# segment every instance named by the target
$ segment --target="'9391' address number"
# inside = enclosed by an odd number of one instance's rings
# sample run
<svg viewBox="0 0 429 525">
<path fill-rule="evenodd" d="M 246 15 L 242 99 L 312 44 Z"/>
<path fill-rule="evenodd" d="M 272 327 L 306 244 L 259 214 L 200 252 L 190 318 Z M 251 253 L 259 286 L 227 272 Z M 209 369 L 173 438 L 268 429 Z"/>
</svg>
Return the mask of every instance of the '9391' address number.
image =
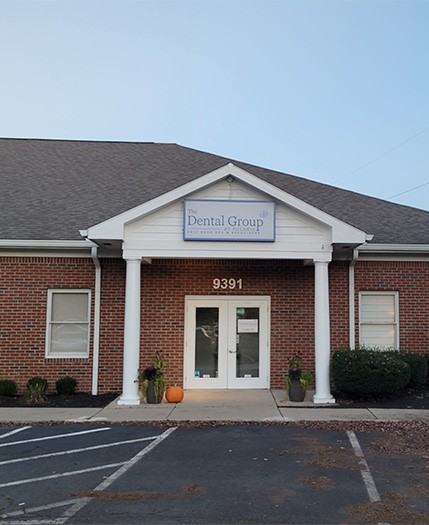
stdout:
<svg viewBox="0 0 429 525">
<path fill-rule="evenodd" d="M 217 290 L 219 289 L 223 290 L 230 289 L 230 290 L 235 289 L 242 289 L 242 287 L 243 283 L 241 277 L 240 279 L 230 278 L 214 278 L 213 281 L 213 289 Z"/>
</svg>

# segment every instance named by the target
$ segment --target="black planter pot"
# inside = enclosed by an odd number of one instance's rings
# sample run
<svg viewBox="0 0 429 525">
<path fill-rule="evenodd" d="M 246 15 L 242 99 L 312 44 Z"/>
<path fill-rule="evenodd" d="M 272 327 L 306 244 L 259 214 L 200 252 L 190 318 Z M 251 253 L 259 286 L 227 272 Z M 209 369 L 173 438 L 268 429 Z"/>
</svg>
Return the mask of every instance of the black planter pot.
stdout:
<svg viewBox="0 0 429 525">
<path fill-rule="evenodd" d="M 161 403 L 163 396 L 164 393 L 162 388 L 159 388 L 157 393 L 156 390 L 155 386 L 155 381 L 151 380 L 148 383 L 146 391 L 146 399 L 148 404 L 156 404 Z"/>
<path fill-rule="evenodd" d="M 302 386 L 300 381 L 299 379 L 297 380 L 290 380 L 288 392 L 290 402 L 301 402 L 304 400 L 305 396 L 305 390 Z"/>
</svg>

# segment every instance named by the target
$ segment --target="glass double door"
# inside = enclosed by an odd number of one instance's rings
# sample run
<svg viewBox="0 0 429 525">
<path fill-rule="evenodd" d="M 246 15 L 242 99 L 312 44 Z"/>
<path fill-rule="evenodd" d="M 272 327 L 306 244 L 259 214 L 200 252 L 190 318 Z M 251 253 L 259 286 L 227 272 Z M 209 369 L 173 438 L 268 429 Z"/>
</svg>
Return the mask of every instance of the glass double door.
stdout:
<svg viewBox="0 0 429 525">
<path fill-rule="evenodd" d="M 268 388 L 269 320 L 269 297 L 228 297 L 209 296 L 205 298 L 187 298 L 186 306 L 185 353 L 185 388 Z"/>
</svg>

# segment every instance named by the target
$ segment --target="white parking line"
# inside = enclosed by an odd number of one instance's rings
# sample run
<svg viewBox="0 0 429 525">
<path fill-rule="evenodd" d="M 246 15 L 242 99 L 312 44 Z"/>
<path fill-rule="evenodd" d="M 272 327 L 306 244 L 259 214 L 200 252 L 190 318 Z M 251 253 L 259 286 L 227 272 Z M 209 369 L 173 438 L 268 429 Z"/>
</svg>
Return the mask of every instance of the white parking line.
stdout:
<svg viewBox="0 0 429 525">
<path fill-rule="evenodd" d="M 50 440 L 68 437 L 74 437 L 80 435 L 88 434 L 108 430 L 110 430 L 110 427 L 104 427 L 85 431 L 74 432 L 65 434 L 61 434 L 57 435 L 31 439 L 27 440 L 18 441 L 9 443 L 4 443 L 0 444 L 0 447 L 14 446 L 15 445 L 23 444 L 42 441 L 46 440 Z"/>
<path fill-rule="evenodd" d="M 26 426 L 24 427 L 18 428 L 0 436 L 0 439 L 3 439 L 10 436 L 22 431 L 32 428 L 31 426 Z"/>
<path fill-rule="evenodd" d="M 5 522 L 8 525 L 24 525 L 22 524 L 29 525 L 53 525 L 55 522 L 51 520 L 21 520 L 13 521 L 7 520 L 9 521 Z"/>
<path fill-rule="evenodd" d="M 41 506 L 29 508 L 25 508 L 24 510 L 20 510 L 8 513 L 9 514 L 0 514 L 1 519 L 26 515 L 32 513 L 36 513 L 41 511 L 53 509 L 57 508 L 71 505 L 76 503 L 76 499 L 70 499 Z M 20 524 L 24 523 L 28 524 L 28 521 L 19 521 Z M 52 523 L 52 519 L 50 519 L 48 523 Z M 8 525 L 12 522 L 8 521 L 7 523 Z M 37 520 L 40 521 L 47 521 L 45 520 Z"/>
<path fill-rule="evenodd" d="M 377 489 L 373 478 L 368 465 L 364 457 L 364 455 L 355 433 L 352 431 L 346 431 L 356 456 L 359 458 L 359 464 L 363 466 L 363 469 L 361 470 L 361 474 L 371 502 L 381 501 L 381 499 Z"/>
<path fill-rule="evenodd" d="M 0 488 L 8 487 L 37 482 L 71 476 L 105 469 L 112 468 L 124 465 L 125 461 L 121 462 L 93 467 L 85 469 L 80 470 L 72 471 L 46 476 L 36 478 L 32 478 L 10 482 L 0 484 Z"/>
<path fill-rule="evenodd" d="M 158 436 L 152 436 L 148 437 L 122 441 L 99 445 L 94 446 L 68 450 L 52 453 L 38 455 L 21 458 L 12 459 L 10 460 L 0 461 L 0 466 L 8 464 L 18 463 L 28 461 L 46 458 L 50 457 L 66 455 L 95 450 L 128 444 L 138 443 L 145 441 L 150 441 L 154 440 Z"/>
</svg>

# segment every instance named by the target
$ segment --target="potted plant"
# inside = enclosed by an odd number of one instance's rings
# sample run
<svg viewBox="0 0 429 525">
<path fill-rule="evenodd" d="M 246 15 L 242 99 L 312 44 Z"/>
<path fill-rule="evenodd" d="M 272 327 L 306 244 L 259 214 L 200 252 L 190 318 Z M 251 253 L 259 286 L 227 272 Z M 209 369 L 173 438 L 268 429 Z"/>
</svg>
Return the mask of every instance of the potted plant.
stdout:
<svg viewBox="0 0 429 525">
<path fill-rule="evenodd" d="M 139 368 L 139 382 L 142 395 L 149 404 L 161 403 L 166 388 L 166 384 L 163 375 L 163 371 L 164 363 L 161 355 L 158 351 L 151 361 L 151 365 L 141 370 Z"/>
<path fill-rule="evenodd" d="M 297 353 L 289 362 L 289 368 L 287 377 L 285 378 L 284 385 L 286 391 L 287 391 L 290 402 L 301 402 L 304 400 L 307 389 L 312 380 L 312 376 L 311 372 L 302 370 L 301 367 L 302 358 Z"/>
</svg>

